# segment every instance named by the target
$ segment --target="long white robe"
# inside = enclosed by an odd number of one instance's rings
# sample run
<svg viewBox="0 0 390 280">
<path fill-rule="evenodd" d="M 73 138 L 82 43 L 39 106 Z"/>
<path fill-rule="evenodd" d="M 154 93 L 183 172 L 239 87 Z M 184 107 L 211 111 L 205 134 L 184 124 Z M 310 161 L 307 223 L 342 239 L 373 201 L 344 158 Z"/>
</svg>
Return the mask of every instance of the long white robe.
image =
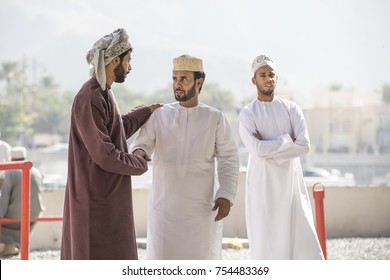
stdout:
<svg viewBox="0 0 390 280">
<path fill-rule="evenodd" d="M 241 110 L 239 131 L 242 141 L 249 152 L 248 168 L 246 182 L 246 219 L 248 236 L 252 259 L 324 259 L 315 229 L 309 197 L 304 181 L 299 157 L 309 152 L 310 148 L 309 138 L 303 114 L 300 108 L 293 102 L 276 97 L 272 102 L 262 102 L 256 99 Z M 261 140 L 256 139 L 252 134 L 257 130 L 261 134 Z"/>
<path fill-rule="evenodd" d="M 141 129 L 139 135 L 131 145 L 130 150 L 143 149 L 150 157 L 153 153 L 153 182 L 149 195 L 148 210 L 147 259 L 221 259 L 222 222 L 213 222 L 216 215 L 212 210 L 216 198 L 221 197 L 228 199 L 231 203 L 235 199 L 238 181 L 239 163 L 238 151 L 231 134 L 229 125 L 222 112 L 203 104 L 190 108 L 181 107 L 178 102 L 166 105 L 155 111 Z"/>
</svg>

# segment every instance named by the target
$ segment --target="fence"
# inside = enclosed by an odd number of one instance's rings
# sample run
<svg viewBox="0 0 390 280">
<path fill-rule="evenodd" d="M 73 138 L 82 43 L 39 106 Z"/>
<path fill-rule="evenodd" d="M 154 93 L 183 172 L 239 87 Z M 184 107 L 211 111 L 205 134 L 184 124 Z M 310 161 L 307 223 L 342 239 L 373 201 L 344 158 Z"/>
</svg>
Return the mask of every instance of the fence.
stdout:
<svg viewBox="0 0 390 280">
<path fill-rule="evenodd" d="M 22 185 L 21 221 L 8 218 L 0 218 L 0 229 L 1 227 L 1 223 L 20 222 L 21 224 L 21 238 L 20 257 L 23 261 L 29 259 L 30 243 L 30 170 L 32 166 L 32 162 L 28 161 L 17 161 L 19 162 L 0 163 L 0 170 L 13 170 L 22 169 Z M 317 183 L 313 188 L 313 194 L 316 206 L 316 215 L 317 233 L 326 259 L 326 239 L 324 215 L 324 208 L 323 204 L 324 194 L 324 189 L 321 183 L 319 189 Z M 63 221 L 63 217 L 59 216 L 54 216 L 50 217 L 40 217 L 33 221 L 38 222 L 46 222 Z"/>
<path fill-rule="evenodd" d="M 0 230 L 1 228 L 1 223 L 10 223 L 21 222 L 20 248 L 20 256 L 21 260 L 28 260 L 29 256 L 30 246 L 30 196 L 30 170 L 33 165 L 31 161 L 16 161 L 12 162 L 0 163 L 0 170 L 21 170 L 22 172 L 21 211 L 21 221 L 17 220 L 8 218 L 0 218 Z M 33 221 L 40 222 L 44 221 L 48 222 L 55 221 L 61 221 L 64 219 L 61 217 L 41 217 Z"/>
</svg>

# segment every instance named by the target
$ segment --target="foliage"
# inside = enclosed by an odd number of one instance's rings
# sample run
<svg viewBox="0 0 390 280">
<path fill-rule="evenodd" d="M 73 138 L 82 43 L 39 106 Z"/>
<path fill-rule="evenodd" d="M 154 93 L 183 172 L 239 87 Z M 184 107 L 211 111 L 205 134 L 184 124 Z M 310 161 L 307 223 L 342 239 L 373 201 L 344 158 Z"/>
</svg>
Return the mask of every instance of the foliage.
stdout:
<svg viewBox="0 0 390 280">
<path fill-rule="evenodd" d="M 62 92 L 52 76 L 48 75 L 41 78 L 38 83 L 32 84 L 27 83 L 22 67 L 16 62 L 4 62 L 0 64 L 0 128 L 2 140 L 6 141 L 12 145 L 22 145 L 31 147 L 33 144 L 33 136 L 39 133 L 46 134 L 56 134 L 60 135 L 63 141 L 67 142 L 68 138 L 71 107 L 76 91 L 68 91 Z M 132 92 L 126 88 L 124 84 L 114 84 L 113 89 L 120 111 L 124 113 L 141 104 L 149 105 L 155 103 L 168 103 L 175 102 L 173 91 L 171 86 L 166 87 L 151 94 Z M 199 98 L 200 102 L 210 105 L 224 111 L 235 110 L 234 107 L 240 107 L 240 105 L 235 103 L 233 95 L 231 92 L 221 89 L 217 84 L 204 84 Z"/>
<path fill-rule="evenodd" d="M 159 90 L 152 94 L 138 93 L 132 93 L 123 85 L 114 84 L 113 89 L 114 93 L 120 108 L 121 112 L 125 112 L 137 106 L 142 104 L 149 105 L 155 103 L 170 103 L 175 102 L 173 91 L 171 87 Z M 234 96 L 231 92 L 220 89 L 217 84 L 205 84 L 202 89 L 199 97 L 199 101 L 206 104 L 214 107 L 220 110 L 227 111 L 233 109 L 236 104 L 234 100 Z"/>
<path fill-rule="evenodd" d="M 383 96 L 382 98 L 383 102 L 387 105 L 390 104 L 390 84 L 387 84 L 387 83 L 382 86 L 382 92 Z"/>
<path fill-rule="evenodd" d="M 37 133 L 44 133 L 51 134 L 56 133 L 66 138 L 68 133 L 69 113 L 70 104 L 69 94 L 61 94 L 52 77 L 48 76 L 43 77 L 37 84 L 27 84 L 23 71 L 16 62 L 6 62 L 1 63 L 0 74 L 0 85 L 3 80 L 5 86 L 0 88 L 0 114 L 1 118 L 0 125 L 2 139 L 13 145 L 32 146 L 33 135 Z"/>
</svg>

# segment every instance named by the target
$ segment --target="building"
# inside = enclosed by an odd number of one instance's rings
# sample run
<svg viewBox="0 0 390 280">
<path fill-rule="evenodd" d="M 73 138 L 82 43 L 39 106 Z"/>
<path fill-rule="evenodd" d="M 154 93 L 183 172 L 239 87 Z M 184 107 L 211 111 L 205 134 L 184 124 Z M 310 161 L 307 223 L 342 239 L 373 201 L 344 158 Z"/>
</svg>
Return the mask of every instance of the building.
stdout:
<svg viewBox="0 0 390 280">
<path fill-rule="evenodd" d="M 382 100 L 382 92 L 362 92 L 339 90 L 320 92 L 312 95 L 312 106 L 304 111 L 311 140 L 312 150 L 310 154 L 304 158 L 304 163 L 306 167 L 314 166 L 329 169 L 338 169 L 343 172 L 353 173 L 358 184 L 384 183 L 390 171 L 390 106 L 385 104 Z"/>
</svg>

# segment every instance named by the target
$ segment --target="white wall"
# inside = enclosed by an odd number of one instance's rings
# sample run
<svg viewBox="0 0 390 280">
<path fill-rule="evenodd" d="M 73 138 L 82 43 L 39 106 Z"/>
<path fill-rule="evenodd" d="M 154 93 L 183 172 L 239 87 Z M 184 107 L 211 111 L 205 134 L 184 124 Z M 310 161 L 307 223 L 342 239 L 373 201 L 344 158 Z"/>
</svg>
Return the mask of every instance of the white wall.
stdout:
<svg viewBox="0 0 390 280">
<path fill-rule="evenodd" d="M 390 186 L 361 186 L 357 187 L 325 187 L 325 194 L 324 207 L 327 238 L 356 237 L 390 237 Z M 246 238 L 245 213 L 245 171 L 240 173 L 237 198 L 229 216 L 225 219 L 224 228 L 224 236 L 229 237 Z M 41 222 L 36 225 L 31 235 L 31 249 L 60 249 L 61 239 L 62 222 Z M 133 193 L 134 212 L 136 227 L 136 232 L 138 237 L 146 237 L 146 206 L 148 190 L 143 188 L 134 188 Z M 48 190 L 43 192 L 43 198 L 46 208 L 45 216 L 62 215 L 63 208 L 64 190 Z M 308 186 L 308 191 L 312 199 L 312 186 Z M 313 199 L 312 202 L 313 210 L 315 209 Z"/>
</svg>

